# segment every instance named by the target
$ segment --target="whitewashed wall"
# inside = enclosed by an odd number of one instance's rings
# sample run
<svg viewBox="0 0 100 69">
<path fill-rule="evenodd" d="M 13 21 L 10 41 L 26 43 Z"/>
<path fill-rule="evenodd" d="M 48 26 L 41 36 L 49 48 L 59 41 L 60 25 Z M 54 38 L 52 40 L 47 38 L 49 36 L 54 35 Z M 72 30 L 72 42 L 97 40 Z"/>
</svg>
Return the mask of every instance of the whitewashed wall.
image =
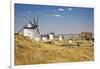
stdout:
<svg viewBox="0 0 100 69">
<path fill-rule="evenodd" d="M 36 31 L 33 29 L 24 29 L 24 36 L 29 36 L 31 38 L 35 38 L 36 36 Z"/>
</svg>

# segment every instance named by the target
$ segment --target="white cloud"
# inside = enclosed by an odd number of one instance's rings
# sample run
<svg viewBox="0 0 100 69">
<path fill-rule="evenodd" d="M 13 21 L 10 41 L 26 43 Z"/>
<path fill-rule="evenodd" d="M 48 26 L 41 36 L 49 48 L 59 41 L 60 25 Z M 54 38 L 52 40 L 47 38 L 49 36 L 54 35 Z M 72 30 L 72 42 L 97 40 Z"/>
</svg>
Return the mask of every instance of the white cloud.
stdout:
<svg viewBox="0 0 100 69">
<path fill-rule="evenodd" d="M 59 14 L 55 14 L 52 16 L 59 17 L 63 17 Z"/>
<path fill-rule="evenodd" d="M 64 11 L 64 9 L 62 8 L 58 8 L 59 11 Z"/>
<path fill-rule="evenodd" d="M 73 10 L 71 9 L 73 8 L 68 8 L 69 11 Z"/>
<path fill-rule="evenodd" d="M 31 11 L 28 11 L 28 13 L 31 13 Z"/>
<path fill-rule="evenodd" d="M 49 14 L 44 16 L 48 17 L 50 16 L 51 17 L 57 17 L 61 18 L 63 16 L 60 14 Z"/>
</svg>

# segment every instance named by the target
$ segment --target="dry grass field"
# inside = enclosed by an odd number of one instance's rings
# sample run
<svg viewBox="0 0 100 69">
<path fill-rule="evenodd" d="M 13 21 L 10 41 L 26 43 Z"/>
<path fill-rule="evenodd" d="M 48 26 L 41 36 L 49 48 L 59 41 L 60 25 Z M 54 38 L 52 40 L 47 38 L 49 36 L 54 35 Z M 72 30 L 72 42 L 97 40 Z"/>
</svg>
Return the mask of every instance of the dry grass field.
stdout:
<svg viewBox="0 0 100 69">
<path fill-rule="evenodd" d="M 15 35 L 15 47 L 14 45 L 15 49 L 15 65 L 20 65 L 35 64 L 40 64 L 55 63 L 70 62 L 86 61 L 93 61 L 94 59 L 94 46 L 88 46 L 88 44 L 80 44 L 79 48 L 78 46 L 73 46 L 69 45 L 65 42 L 64 41 L 62 42 L 57 41 L 49 43 L 41 42 L 36 42 L 36 41 L 22 35 L 16 34 Z"/>
</svg>

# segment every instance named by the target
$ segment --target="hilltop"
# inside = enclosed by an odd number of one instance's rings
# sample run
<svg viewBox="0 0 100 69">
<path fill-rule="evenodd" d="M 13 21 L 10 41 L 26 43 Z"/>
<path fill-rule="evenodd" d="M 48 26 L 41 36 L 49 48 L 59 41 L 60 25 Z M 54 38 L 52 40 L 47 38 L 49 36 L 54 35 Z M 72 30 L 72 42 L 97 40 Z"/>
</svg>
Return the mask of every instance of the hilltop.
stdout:
<svg viewBox="0 0 100 69">
<path fill-rule="evenodd" d="M 76 47 L 72 47 L 60 46 L 56 44 L 50 43 L 40 42 L 34 41 L 36 40 L 31 39 L 28 37 L 26 37 L 20 34 L 15 34 L 15 64 L 18 65 L 34 64 L 39 64 L 54 63 L 69 62 L 84 61 L 93 61 L 94 59 L 94 47 L 92 46 L 88 46 Z"/>
</svg>

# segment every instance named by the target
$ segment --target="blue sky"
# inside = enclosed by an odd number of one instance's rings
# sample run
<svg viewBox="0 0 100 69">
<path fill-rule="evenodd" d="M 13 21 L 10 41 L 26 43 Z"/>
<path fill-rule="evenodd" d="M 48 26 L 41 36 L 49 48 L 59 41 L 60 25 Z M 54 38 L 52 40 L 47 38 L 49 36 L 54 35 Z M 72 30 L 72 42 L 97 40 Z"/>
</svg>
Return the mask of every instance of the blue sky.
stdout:
<svg viewBox="0 0 100 69">
<path fill-rule="evenodd" d="M 18 32 L 24 25 L 28 24 L 31 19 L 32 22 L 33 17 L 34 17 L 38 16 L 39 18 L 39 28 L 41 33 L 52 32 L 52 31 L 58 34 L 71 34 L 71 33 L 73 34 L 78 33 L 84 31 L 93 32 L 94 30 L 94 9 L 92 8 L 86 8 L 78 7 L 62 6 L 54 6 L 42 5 L 26 4 L 15 4 L 15 32 Z"/>
</svg>

